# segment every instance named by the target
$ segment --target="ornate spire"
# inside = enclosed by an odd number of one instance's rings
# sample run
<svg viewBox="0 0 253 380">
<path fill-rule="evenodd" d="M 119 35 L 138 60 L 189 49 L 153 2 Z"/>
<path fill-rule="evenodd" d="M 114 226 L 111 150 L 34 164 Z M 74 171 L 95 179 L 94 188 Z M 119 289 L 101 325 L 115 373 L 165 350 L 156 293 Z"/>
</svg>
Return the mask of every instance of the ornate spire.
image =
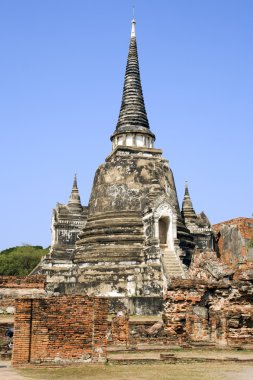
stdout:
<svg viewBox="0 0 253 380">
<path fill-rule="evenodd" d="M 77 177 L 75 173 L 73 184 L 71 193 L 69 198 L 68 207 L 72 209 L 81 210 L 83 209 L 81 204 L 79 192 L 77 184 Z"/>
<path fill-rule="evenodd" d="M 155 138 L 154 134 L 150 131 L 142 90 L 139 67 L 135 27 L 136 23 L 133 18 L 132 22 L 130 43 L 127 64 L 126 68 L 122 100 L 120 112 L 115 132 L 111 139 L 115 136 L 126 132 L 147 134 L 153 138 Z"/>
<path fill-rule="evenodd" d="M 193 219 L 197 218 L 197 216 L 194 209 L 193 208 L 192 202 L 189 193 L 188 187 L 188 183 L 186 180 L 185 185 L 185 192 L 183 201 L 182 206 L 182 215 L 184 219 L 189 219 L 187 218 Z"/>
</svg>

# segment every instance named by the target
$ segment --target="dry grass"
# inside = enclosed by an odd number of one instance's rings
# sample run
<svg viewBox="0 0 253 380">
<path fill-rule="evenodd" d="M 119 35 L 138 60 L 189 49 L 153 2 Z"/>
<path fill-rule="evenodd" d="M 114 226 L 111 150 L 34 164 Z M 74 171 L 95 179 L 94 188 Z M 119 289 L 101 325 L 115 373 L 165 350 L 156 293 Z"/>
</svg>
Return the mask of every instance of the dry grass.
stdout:
<svg viewBox="0 0 253 380">
<path fill-rule="evenodd" d="M 40 380 L 84 380 L 82 379 L 91 380 L 147 380 L 233 380 L 248 380 L 253 378 L 253 365 L 245 365 L 234 363 L 230 364 L 206 363 L 198 363 L 194 364 L 179 364 L 127 365 L 85 365 L 78 367 L 73 367 L 53 369 L 27 369 L 19 370 L 19 373 L 27 379 Z"/>
<path fill-rule="evenodd" d="M 108 352 L 108 358 L 111 359 L 159 359 L 161 353 L 172 354 L 179 358 L 202 358 L 223 359 L 227 358 L 248 359 L 253 359 L 253 354 L 252 350 L 230 350 L 222 349 L 224 350 L 210 349 L 192 349 L 184 350 L 180 348 L 167 350 L 165 346 L 164 350 L 152 350 L 152 349 L 145 351 L 127 351 L 119 352 L 115 351 L 111 352 Z"/>
</svg>

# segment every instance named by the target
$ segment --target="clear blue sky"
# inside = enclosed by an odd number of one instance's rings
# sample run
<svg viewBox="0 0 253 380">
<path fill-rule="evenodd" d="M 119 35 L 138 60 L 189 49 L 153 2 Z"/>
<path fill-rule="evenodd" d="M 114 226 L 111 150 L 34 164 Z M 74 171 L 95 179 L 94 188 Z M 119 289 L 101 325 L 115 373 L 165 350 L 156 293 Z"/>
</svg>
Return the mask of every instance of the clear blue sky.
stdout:
<svg viewBox="0 0 253 380">
<path fill-rule="evenodd" d="M 1 195 L 1 234 L 0 249 L 25 243 L 48 246 L 50 242 L 50 222 L 52 209 L 57 202 L 66 203 L 72 186 L 73 176 L 77 172 L 82 202 L 87 205 L 96 168 L 102 163 L 111 150 L 110 136 L 115 129 L 121 101 L 123 81 L 129 42 L 133 0 L 0 0 L 0 61 Z M 253 0 L 134 0 L 137 25 L 137 38 L 142 81 L 145 101 L 151 128 L 157 137 L 156 147 L 163 149 L 164 156 L 169 159 L 175 178 L 180 204 L 182 200 L 185 179 L 189 181 L 189 188 L 196 212 L 204 210 L 212 223 L 240 216 L 250 217 L 253 211 L 252 193 L 253 97 Z"/>
</svg>

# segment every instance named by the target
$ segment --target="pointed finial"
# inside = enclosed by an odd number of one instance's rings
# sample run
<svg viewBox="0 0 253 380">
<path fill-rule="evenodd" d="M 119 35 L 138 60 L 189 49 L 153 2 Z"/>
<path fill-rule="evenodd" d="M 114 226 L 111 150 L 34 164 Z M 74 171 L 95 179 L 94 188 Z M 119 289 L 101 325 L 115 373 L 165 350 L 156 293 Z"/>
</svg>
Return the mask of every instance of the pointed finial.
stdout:
<svg viewBox="0 0 253 380">
<path fill-rule="evenodd" d="M 73 188 L 77 188 L 77 173 L 75 173 L 74 177 Z"/>
<path fill-rule="evenodd" d="M 131 37 L 132 39 L 132 37 L 136 37 L 135 28 L 136 22 L 134 18 L 133 17 L 132 22 Z"/>
<path fill-rule="evenodd" d="M 197 217 L 197 216 L 194 210 L 191 199 L 189 194 L 188 185 L 188 181 L 185 181 L 185 193 L 182 205 L 182 215 L 185 221 L 187 218 L 196 219 Z"/>
<path fill-rule="evenodd" d="M 82 211 L 82 206 L 81 204 L 79 192 L 77 184 L 77 175 L 75 172 L 74 179 L 72 189 L 69 199 L 68 206 L 73 210 L 78 210 Z"/>
<path fill-rule="evenodd" d="M 185 184 L 185 195 L 189 195 L 188 185 L 188 181 L 186 179 Z"/>
</svg>

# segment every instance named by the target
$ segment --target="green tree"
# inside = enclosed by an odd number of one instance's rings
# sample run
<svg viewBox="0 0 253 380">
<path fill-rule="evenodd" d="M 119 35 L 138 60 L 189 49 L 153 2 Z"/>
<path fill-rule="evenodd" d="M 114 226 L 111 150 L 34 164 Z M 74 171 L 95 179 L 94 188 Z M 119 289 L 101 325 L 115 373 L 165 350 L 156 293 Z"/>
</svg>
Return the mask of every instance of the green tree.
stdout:
<svg viewBox="0 0 253 380">
<path fill-rule="evenodd" d="M 23 246 L 19 246 L 10 248 L 0 252 L 0 275 L 14 275 L 25 276 L 29 274 L 36 266 L 40 262 L 41 258 L 49 252 L 49 248 L 44 249 L 40 246 L 32 246 L 27 245 Z"/>
</svg>

